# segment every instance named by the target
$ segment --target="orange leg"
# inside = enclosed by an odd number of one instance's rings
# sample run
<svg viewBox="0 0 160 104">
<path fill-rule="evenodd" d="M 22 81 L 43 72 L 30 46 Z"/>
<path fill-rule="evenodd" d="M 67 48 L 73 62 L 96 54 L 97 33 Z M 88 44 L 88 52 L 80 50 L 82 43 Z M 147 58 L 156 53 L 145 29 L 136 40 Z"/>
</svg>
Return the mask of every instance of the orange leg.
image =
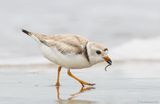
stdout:
<svg viewBox="0 0 160 104">
<path fill-rule="evenodd" d="M 60 81 L 59 83 L 60 77 L 61 66 L 59 64 L 58 68 L 58 72 L 57 79 L 56 86 L 60 86 Z"/>
<path fill-rule="evenodd" d="M 60 86 L 56 86 L 57 95 L 57 99 L 60 100 L 60 94 L 59 89 L 60 91 Z"/>
<path fill-rule="evenodd" d="M 96 84 L 89 83 L 82 80 L 74 76 L 70 71 L 70 69 L 68 69 L 68 72 L 67 72 L 69 76 L 73 78 L 79 82 L 82 86 L 83 88 L 85 84 L 86 85 L 92 86 Z"/>
</svg>

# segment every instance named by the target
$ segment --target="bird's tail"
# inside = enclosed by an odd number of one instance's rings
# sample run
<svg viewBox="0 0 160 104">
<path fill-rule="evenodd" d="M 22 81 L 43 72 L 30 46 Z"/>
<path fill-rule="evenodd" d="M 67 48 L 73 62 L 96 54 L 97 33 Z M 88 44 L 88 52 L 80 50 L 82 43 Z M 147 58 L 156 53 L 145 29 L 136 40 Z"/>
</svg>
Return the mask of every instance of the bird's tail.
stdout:
<svg viewBox="0 0 160 104">
<path fill-rule="evenodd" d="M 37 33 L 35 33 L 28 31 L 24 29 L 22 29 L 22 33 L 23 32 L 29 36 L 31 37 L 38 42 L 40 42 L 39 38 Z"/>
<path fill-rule="evenodd" d="M 22 29 L 22 33 L 23 32 L 26 34 L 30 36 L 32 35 L 32 33 L 24 29 Z"/>
</svg>

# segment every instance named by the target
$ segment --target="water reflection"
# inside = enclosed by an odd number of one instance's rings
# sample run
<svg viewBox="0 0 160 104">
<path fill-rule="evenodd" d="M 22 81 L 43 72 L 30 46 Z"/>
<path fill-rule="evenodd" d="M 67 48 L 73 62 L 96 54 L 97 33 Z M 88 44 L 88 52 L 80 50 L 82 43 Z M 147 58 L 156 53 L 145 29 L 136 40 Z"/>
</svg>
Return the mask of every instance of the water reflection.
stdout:
<svg viewBox="0 0 160 104">
<path fill-rule="evenodd" d="M 85 87 L 79 88 L 81 89 L 77 92 L 70 95 L 71 96 L 66 99 L 61 98 L 60 95 L 60 87 L 57 86 L 56 88 L 57 94 L 56 92 L 57 96 L 57 100 L 56 103 L 59 104 L 96 104 L 96 102 L 88 100 L 87 100 L 73 99 L 75 98 L 82 93 L 87 92 L 85 91 L 89 91 L 95 89 L 94 87 Z"/>
</svg>

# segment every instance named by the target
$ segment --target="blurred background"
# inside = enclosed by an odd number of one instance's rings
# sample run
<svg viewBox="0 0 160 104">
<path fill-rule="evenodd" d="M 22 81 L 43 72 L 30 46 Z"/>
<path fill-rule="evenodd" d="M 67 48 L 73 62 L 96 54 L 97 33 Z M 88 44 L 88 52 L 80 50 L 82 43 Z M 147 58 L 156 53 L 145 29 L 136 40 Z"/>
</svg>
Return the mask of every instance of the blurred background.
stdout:
<svg viewBox="0 0 160 104">
<path fill-rule="evenodd" d="M 160 104 L 160 27 L 160 0 L 0 0 L 0 93 L 0 104 Z M 108 68 L 107 72 L 103 71 L 106 64 L 107 63 L 96 65 L 90 68 L 92 70 L 78 70 L 72 71 L 77 77 L 89 82 L 96 83 L 95 89 L 86 92 L 80 93 L 81 87 L 78 83 L 67 75 L 65 70 L 61 71 L 62 75 L 61 78 L 62 86 L 60 89 L 54 86 L 56 80 L 57 70 L 57 66 L 51 65 L 49 61 L 43 57 L 36 42 L 32 38 L 21 32 L 22 28 L 32 32 L 43 33 L 49 35 L 68 33 L 72 33 L 81 35 L 91 40 L 103 43 L 109 48 L 109 54 L 113 61 L 113 65 Z M 57 101 L 57 95 L 60 94 L 61 99 Z M 69 99 L 71 96 L 73 99 Z"/>
<path fill-rule="evenodd" d="M 33 32 L 37 32 L 47 34 L 68 33 L 72 33 L 79 34 L 88 38 L 91 40 L 101 42 L 105 44 L 110 50 L 110 54 L 113 60 L 125 61 L 128 60 L 160 60 L 160 9 L 160 0 L 62 0 L 0 0 L 0 18 L 0 40 L 0 65 L 15 64 L 44 63 L 48 61 L 42 57 L 35 41 L 21 32 L 22 27 L 23 28 Z"/>
</svg>

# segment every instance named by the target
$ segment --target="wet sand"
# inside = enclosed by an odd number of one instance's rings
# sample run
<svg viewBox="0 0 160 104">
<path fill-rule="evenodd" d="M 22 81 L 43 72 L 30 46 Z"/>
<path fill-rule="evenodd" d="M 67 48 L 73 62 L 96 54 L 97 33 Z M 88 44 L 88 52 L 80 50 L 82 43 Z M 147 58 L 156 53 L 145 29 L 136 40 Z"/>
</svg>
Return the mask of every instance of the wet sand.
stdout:
<svg viewBox="0 0 160 104">
<path fill-rule="evenodd" d="M 112 66 L 108 68 L 108 71 L 104 71 L 105 64 L 100 64 L 85 70 L 72 70 L 73 74 L 82 79 L 86 81 L 96 83 L 95 87 L 86 87 L 82 90 L 80 84 L 68 76 L 65 69 L 62 70 L 61 77 L 61 82 L 62 86 L 58 87 L 53 86 L 56 80 L 56 76 L 57 72 L 56 67 L 52 66 L 37 66 L 3 67 L 0 68 L 0 104 L 160 104 L 160 62 L 115 62 Z"/>
</svg>

